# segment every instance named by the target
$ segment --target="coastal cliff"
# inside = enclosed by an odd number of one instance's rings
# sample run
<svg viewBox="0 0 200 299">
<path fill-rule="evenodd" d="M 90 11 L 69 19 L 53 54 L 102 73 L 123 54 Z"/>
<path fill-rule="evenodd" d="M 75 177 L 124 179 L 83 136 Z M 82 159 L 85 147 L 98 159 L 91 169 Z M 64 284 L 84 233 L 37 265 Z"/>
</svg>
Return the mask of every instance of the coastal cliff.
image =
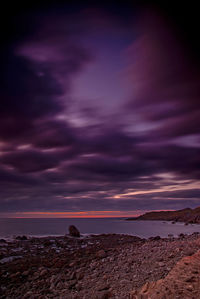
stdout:
<svg viewBox="0 0 200 299">
<path fill-rule="evenodd" d="M 180 210 L 172 211 L 164 211 L 152 212 L 148 212 L 138 217 L 134 218 L 127 218 L 127 220 L 151 220 L 168 221 L 179 222 L 183 222 L 187 224 L 191 223 L 192 224 L 200 224 L 200 207 L 196 207 L 198 208 L 192 209 L 188 208 Z"/>
</svg>

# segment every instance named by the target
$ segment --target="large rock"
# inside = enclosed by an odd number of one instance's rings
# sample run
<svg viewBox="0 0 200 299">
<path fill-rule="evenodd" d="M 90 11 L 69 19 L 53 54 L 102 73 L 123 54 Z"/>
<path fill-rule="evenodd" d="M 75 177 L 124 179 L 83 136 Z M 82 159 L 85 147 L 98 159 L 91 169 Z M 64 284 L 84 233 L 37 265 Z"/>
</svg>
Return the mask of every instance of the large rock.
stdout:
<svg viewBox="0 0 200 299">
<path fill-rule="evenodd" d="M 186 257 L 180 260 L 164 279 L 159 280 L 154 282 L 148 282 L 140 288 L 135 290 L 130 293 L 130 298 L 133 299 L 165 299 L 163 298 L 172 299 L 176 298 L 183 299 L 190 299 L 194 298 L 196 299 L 200 299 L 200 282 L 199 278 L 200 272 L 200 249 L 198 252 L 191 256 Z"/>
<path fill-rule="evenodd" d="M 69 235 L 75 237 L 80 237 L 80 233 L 78 229 L 73 225 L 70 225 L 69 228 Z"/>
<path fill-rule="evenodd" d="M 18 236 L 17 235 L 16 240 L 20 240 L 23 241 L 24 240 L 28 240 L 28 238 L 24 235 L 22 236 Z"/>
</svg>

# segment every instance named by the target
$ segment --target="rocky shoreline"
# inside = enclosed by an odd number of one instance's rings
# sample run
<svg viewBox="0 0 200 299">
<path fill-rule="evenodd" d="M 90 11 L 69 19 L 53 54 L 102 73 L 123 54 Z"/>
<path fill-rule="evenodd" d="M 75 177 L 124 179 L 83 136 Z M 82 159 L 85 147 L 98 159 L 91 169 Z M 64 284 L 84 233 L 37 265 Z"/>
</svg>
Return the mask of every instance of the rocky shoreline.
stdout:
<svg viewBox="0 0 200 299">
<path fill-rule="evenodd" d="M 181 222 L 186 224 L 184 225 L 193 224 L 200 224 L 200 207 L 194 208 L 196 209 L 186 208 L 181 210 L 169 211 L 158 211 L 148 212 L 144 214 L 137 217 L 131 217 L 126 219 L 126 220 L 131 221 L 137 220 L 141 220 L 146 221 L 144 220 L 159 221 L 172 221 L 172 223 Z"/>
<path fill-rule="evenodd" d="M 75 238 L 68 236 L 57 237 L 27 238 L 18 238 L 18 240 L 8 241 L 0 239 L 0 298 L 38 298 L 42 299 L 49 298 L 84 299 L 99 299 L 114 298 L 118 299 L 139 298 L 149 298 L 147 297 L 139 297 L 136 290 L 148 283 L 164 279 L 177 263 L 184 257 L 194 255 L 200 248 L 200 233 L 194 233 L 188 236 L 182 234 L 177 238 L 164 238 L 156 237 L 147 239 L 143 239 L 129 235 L 107 234 L 86 236 L 88 237 Z"/>
</svg>

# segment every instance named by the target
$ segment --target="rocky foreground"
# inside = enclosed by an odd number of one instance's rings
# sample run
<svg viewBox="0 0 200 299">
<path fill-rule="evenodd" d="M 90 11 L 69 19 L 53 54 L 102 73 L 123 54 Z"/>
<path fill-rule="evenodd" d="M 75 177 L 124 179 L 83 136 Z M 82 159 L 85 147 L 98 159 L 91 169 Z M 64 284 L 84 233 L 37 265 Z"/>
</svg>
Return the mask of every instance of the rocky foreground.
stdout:
<svg viewBox="0 0 200 299">
<path fill-rule="evenodd" d="M 199 274 L 200 270 L 200 234 L 195 233 L 189 236 L 182 235 L 178 238 L 171 237 L 164 239 L 157 237 L 146 240 L 126 235 L 99 235 L 77 238 L 67 236 L 59 237 L 31 238 L 22 238 L 12 241 L 0 240 L 0 298 L 35 298 L 98 299 L 114 298 L 123 299 L 130 298 L 134 299 L 147 298 L 155 299 L 168 298 L 187 298 L 200 298 Z"/>
</svg>

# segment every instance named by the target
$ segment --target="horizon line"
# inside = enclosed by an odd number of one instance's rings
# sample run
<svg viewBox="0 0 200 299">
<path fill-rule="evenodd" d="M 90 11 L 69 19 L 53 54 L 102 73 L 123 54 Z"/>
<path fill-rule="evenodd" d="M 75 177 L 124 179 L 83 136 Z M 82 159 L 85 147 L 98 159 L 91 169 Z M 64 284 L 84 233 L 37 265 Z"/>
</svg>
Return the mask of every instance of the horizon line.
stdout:
<svg viewBox="0 0 200 299">
<path fill-rule="evenodd" d="M 151 211 L 143 210 L 133 210 L 131 211 L 89 211 L 69 212 L 43 212 L 39 211 L 33 212 L 28 211 L 26 212 L 8 212 L 0 213 L 0 218 L 63 218 L 61 219 L 70 218 L 106 218 L 127 217 L 136 217 Z M 173 211 L 171 210 L 152 210 L 152 212 L 155 211 Z"/>
</svg>

